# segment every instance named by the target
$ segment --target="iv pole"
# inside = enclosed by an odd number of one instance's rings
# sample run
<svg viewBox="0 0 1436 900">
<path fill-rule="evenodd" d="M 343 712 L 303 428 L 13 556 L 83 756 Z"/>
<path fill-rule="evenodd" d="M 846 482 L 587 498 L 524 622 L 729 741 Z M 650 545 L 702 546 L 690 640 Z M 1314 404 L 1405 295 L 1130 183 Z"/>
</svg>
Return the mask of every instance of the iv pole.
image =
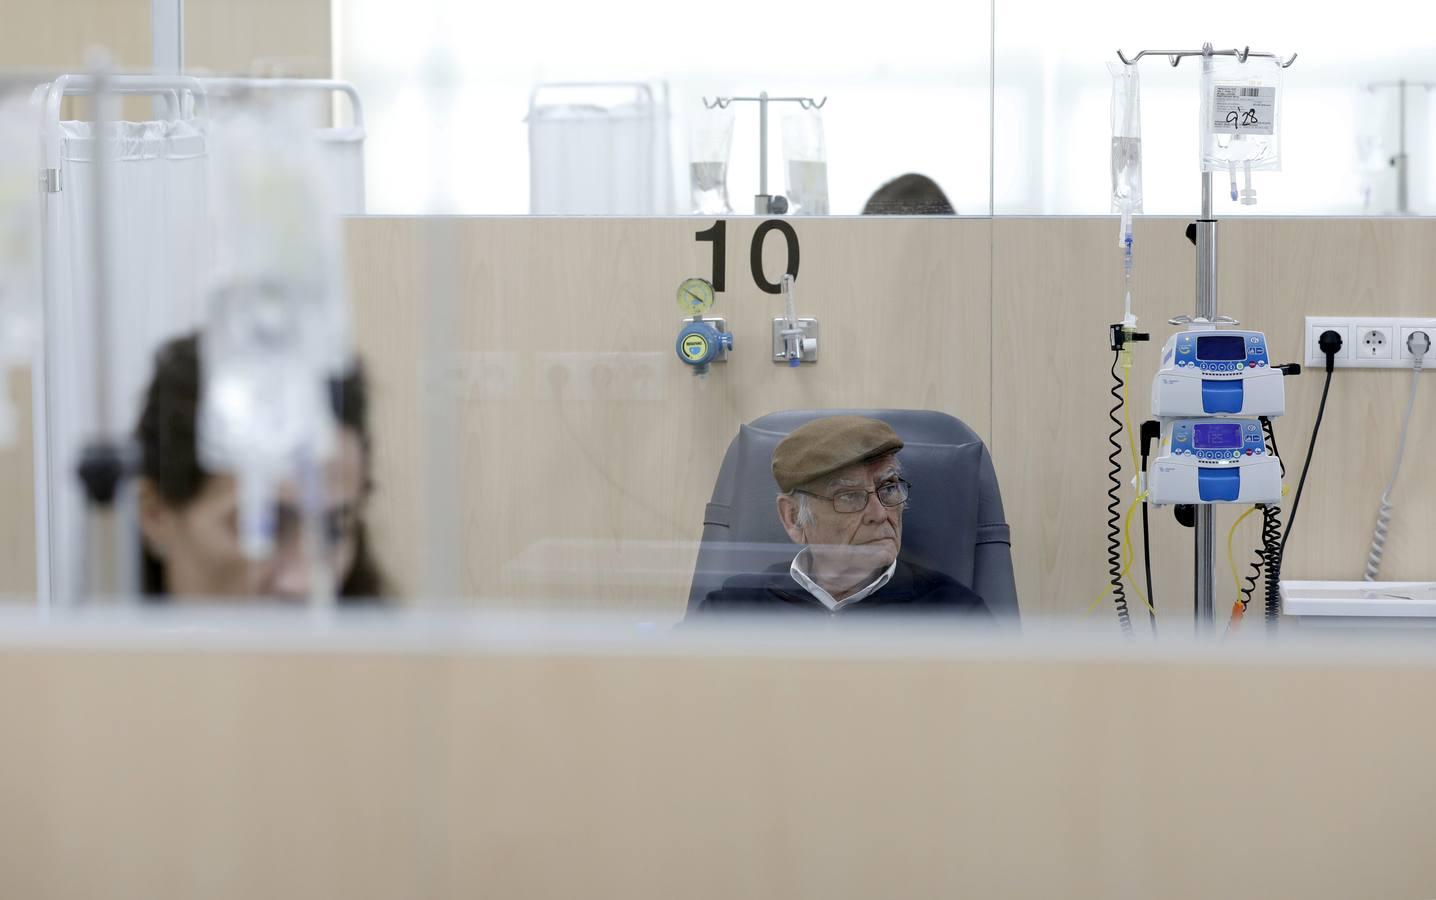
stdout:
<svg viewBox="0 0 1436 900">
<path fill-rule="evenodd" d="M 1195 224 L 1196 278 L 1195 317 L 1177 317 L 1169 321 L 1173 324 L 1235 324 L 1234 320 L 1219 318 L 1217 314 L 1217 226 L 1212 203 L 1213 177 L 1209 170 L 1201 174 L 1201 214 Z M 1214 511 L 1212 504 L 1196 504 L 1195 511 L 1194 621 L 1198 634 L 1211 631 L 1214 620 L 1215 557 L 1215 534 Z M 1201 56 L 1204 73 L 1211 70 L 1213 57 L 1234 56 L 1243 64 L 1251 57 L 1275 59 L 1282 68 L 1289 68 L 1296 60 L 1296 53 L 1284 60 L 1272 53 L 1250 51 L 1249 47 L 1238 50 L 1214 50 L 1212 43 L 1205 43 L 1200 51 L 1143 50 L 1130 59 L 1119 49 L 1116 54 L 1124 65 L 1135 65 L 1145 56 L 1166 56 L 1174 69 L 1186 57 Z"/>
<path fill-rule="evenodd" d="M 1392 82 L 1379 82 L 1368 85 L 1367 90 L 1373 92 L 1378 89 L 1396 87 L 1398 91 L 1398 144 L 1397 153 L 1390 159 L 1390 165 L 1396 169 L 1397 179 L 1397 213 L 1403 215 L 1410 214 L 1409 195 L 1409 157 L 1407 151 L 1407 87 L 1423 88 L 1428 91 L 1436 87 L 1436 82 L 1412 82 L 1403 78 Z"/>
<path fill-rule="evenodd" d="M 822 109 L 827 101 L 827 96 L 816 102 L 813 98 L 793 97 L 770 97 L 765 90 L 755 97 L 716 97 L 711 102 L 705 97 L 703 102 L 706 109 L 726 109 L 731 102 L 758 102 L 760 107 L 760 125 L 759 192 L 755 197 L 754 213 L 758 215 L 781 214 L 787 211 L 786 201 L 780 204 L 776 202 L 783 199 L 772 196 L 768 189 L 768 107 L 770 103 L 783 102 L 796 102 L 803 110 Z"/>
</svg>

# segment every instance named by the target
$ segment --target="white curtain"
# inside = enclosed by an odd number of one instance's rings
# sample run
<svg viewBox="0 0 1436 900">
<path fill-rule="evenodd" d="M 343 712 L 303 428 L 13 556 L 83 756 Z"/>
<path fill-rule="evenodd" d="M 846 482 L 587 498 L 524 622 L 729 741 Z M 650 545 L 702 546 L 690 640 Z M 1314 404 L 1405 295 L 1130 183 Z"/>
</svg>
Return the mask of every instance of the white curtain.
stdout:
<svg viewBox="0 0 1436 900">
<path fill-rule="evenodd" d="M 663 215 L 675 212 L 667 103 L 655 97 L 649 85 L 596 83 L 591 85 L 539 85 L 532 94 L 528 119 L 530 159 L 530 213 L 537 214 L 588 215 Z"/>
<path fill-rule="evenodd" d="M 47 195 L 45 249 L 47 311 L 45 326 L 47 441 L 49 492 L 49 586 L 52 597 L 74 597 L 83 586 L 76 583 L 85 525 L 85 500 L 74 470 L 83 446 L 98 435 L 100 379 L 107 395 L 107 437 L 132 433 L 151 372 L 153 353 L 163 341 L 197 326 L 207 264 L 207 152 L 205 135 L 191 122 L 112 122 L 105 137 L 109 181 L 106 237 L 109 286 L 103 320 L 95 317 L 95 214 L 97 141 L 91 122 L 60 122 L 61 191 Z M 98 321 L 104 321 L 105 333 L 97 333 Z"/>
<path fill-rule="evenodd" d="M 37 416 L 37 517 L 48 525 L 37 536 L 40 592 L 52 598 L 74 598 L 84 586 L 77 582 L 86 523 L 85 499 L 75 471 L 83 447 L 94 438 L 132 435 L 152 372 L 154 351 L 166 340 L 199 327 L 210 268 L 213 231 L 210 219 L 211 143 L 208 118 L 118 123 L 108 125 L 105 138 L 108 166 L 107 293 L 103 317 L 95 312 L 95 211 L 97 142 L 92 122 L 49 122 L 49 128 L 58 130 L 58 157 L 46 163 L 60 168 L 60 191 L 45 194 L 43 247 L 45 288 L 44 357 L 43 408 Z M 325 161 L 324 178 L 340 214 L 364 213 L 364 128 L 317 128 L 314 133 Z M 104 386 L 106 435 L 99 434 L 101 381 Z"/>
</svg>

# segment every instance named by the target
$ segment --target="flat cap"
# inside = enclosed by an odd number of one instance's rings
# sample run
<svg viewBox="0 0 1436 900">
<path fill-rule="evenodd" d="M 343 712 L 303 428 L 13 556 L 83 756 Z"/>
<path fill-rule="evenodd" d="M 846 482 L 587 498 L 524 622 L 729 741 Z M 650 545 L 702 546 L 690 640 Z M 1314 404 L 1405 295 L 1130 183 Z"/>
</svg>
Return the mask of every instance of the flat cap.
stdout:
<svg viewBox="0 0 1436 900">
<path fill-rule="evenodd" d="M 857 416 L 832 416 L 811 421 L 796 429 L 779 442 L 773 453 L 772 472 L 781 491 L 787 492 L 823 476 L 902 448 L 903 442 L 889 425 L 876 419 Z"/>
</svg>

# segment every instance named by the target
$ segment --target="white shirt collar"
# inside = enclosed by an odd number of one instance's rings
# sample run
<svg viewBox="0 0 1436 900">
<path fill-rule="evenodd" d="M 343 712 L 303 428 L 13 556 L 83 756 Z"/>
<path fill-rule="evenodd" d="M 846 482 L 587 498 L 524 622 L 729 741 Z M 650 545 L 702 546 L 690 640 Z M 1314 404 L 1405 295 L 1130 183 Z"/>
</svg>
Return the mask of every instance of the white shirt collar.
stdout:
<svg viewBox="0 0 1436 900">
<path fill-rule="evenodd" d="M 807 573 L 810 559 L 808 548 L 804 547 L 794 558 L 790 568 L 790 575 L 796 582 L 817 599 L 831 612 L 836 612 L 846 607 L 857 603 L 884 587 L 894 575 L 896 564 L 896 559 L 871 583 L 840 601 L 834 599 L 830 594 L 811 579 Z"/>
</svg>

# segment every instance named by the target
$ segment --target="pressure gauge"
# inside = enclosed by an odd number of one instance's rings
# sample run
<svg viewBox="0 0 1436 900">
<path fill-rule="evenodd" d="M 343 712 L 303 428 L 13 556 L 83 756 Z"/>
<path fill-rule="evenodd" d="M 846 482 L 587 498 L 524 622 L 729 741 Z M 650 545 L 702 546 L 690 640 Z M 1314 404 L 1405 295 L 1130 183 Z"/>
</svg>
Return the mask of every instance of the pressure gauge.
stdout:
<svg viewBox="0 0 1436 900">
<path fill-rule="evenodd" d="M 715 299 L 713 285 L 703 278 L 693 277 L 685 280 L 680 284 L 677 294 L 677 303 L 686 316 L 699 317 L 712 308 Z"/>
</svg>

